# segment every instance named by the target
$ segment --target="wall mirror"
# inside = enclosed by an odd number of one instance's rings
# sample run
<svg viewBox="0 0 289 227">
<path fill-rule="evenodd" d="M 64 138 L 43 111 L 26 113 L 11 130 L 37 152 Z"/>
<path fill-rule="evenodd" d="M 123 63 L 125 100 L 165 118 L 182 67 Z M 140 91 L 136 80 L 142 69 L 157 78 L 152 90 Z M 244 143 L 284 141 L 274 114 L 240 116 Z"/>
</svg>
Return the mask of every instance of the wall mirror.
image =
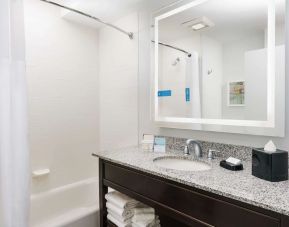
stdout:
<svg viewBox="0 0 289 227">
<path fill-rule="evenodd" d="M 154 119 L 159 126 L 164 127 L 249 134 L 275 136 L 284 136 L 285 90 L 285 0 L 244 0 L 240 1 L 224 0 L 194 0 L 169 9 L 154 16 L 154 34 L 152 40 L 152 44 L 154 51 Z"/>
</svg>

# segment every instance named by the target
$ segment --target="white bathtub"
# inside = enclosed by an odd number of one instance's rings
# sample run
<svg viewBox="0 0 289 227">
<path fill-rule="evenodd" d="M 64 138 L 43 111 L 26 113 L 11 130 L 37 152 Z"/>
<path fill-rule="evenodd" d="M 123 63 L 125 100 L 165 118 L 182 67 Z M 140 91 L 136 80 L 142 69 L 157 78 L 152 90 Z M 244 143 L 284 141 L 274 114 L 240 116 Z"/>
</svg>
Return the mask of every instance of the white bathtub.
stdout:
<svg viewBox="0 0 289 227">
<path fill-rule="evenodd" d="M 98 188 L 98 181 L 96 178 L 93 178 L 67 185 L 42 193 L 31 195 L 30 227 L 95 227 L 99 226 L 98 221 L 99 223 Z"/>
</svg>

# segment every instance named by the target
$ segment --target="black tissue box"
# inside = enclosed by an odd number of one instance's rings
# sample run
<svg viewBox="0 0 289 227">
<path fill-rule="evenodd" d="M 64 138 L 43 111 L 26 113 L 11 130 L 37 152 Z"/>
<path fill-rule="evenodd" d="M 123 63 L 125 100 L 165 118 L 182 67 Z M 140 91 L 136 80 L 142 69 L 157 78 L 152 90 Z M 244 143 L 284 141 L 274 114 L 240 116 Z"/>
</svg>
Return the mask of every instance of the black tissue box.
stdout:
<svg viewBox="0 0 289 227">
<path fill-rule="evenodd" d="M 278 150 L 275 152 L 269 153 L 264 151 L 264 149 L 260 148 L 255 148 L 253 149 L 252 150 L 252 175 L 265 180 L 273 182 L 283 181 L 288 180 L 288 152 L 280 150 Z"/>
</svg>

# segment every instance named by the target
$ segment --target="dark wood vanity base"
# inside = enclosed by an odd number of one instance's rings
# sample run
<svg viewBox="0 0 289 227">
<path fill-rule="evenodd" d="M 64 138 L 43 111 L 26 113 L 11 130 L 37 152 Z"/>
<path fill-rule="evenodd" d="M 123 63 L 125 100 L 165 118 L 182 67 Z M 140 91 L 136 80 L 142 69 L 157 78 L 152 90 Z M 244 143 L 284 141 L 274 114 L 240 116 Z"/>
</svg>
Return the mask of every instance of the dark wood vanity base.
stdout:
<svg viewBox="0 0 289 227">
<path fill-rule="evenodd" d="M 289 227 L 289 217 L 278 213 L 254 206 L 222 196 L 216 194 L 178 183 L 173 181 L 131 168 L 100 159 L 99 158 L 100 192 L 100 227 L 113 226 L 107 222 L 106 216 L 105 199 L 104 197 L 109 187 L 113 188 L 154 208 L 160 217 L 161 225 L 165 227 L 180 227 L 184 226 L 203 227 L 210 227 L 214 226 L 219 227 Z"/>
</svg>

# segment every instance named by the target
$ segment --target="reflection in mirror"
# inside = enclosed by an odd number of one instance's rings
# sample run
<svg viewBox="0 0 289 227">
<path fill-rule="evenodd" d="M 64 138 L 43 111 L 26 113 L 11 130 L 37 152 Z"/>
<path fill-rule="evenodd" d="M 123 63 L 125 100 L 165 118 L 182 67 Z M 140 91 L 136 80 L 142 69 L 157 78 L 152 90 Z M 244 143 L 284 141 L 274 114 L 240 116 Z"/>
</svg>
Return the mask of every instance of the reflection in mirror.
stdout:
<svg viewBox="0 0 289 227">
<path fill-rule="evenodd" d="M 260 0 L 244 0 L 240 1 L 224 0 L 210 0 L 158 21 L 158 71 L 158 116 L 163 117 L 188 118 L 245 120 L 265 121 L 268 119 L 268 55 L 268 5 L 268 1 Z M 285 68 L 285 0 L 276 0 L 276 41 L 275 53 L 276 71 L 275 75 L 276 87 L 276 108 L 281 108 L 284 98 L 278 92 L 280 87 L 284 86 Z"/>
</svg>

